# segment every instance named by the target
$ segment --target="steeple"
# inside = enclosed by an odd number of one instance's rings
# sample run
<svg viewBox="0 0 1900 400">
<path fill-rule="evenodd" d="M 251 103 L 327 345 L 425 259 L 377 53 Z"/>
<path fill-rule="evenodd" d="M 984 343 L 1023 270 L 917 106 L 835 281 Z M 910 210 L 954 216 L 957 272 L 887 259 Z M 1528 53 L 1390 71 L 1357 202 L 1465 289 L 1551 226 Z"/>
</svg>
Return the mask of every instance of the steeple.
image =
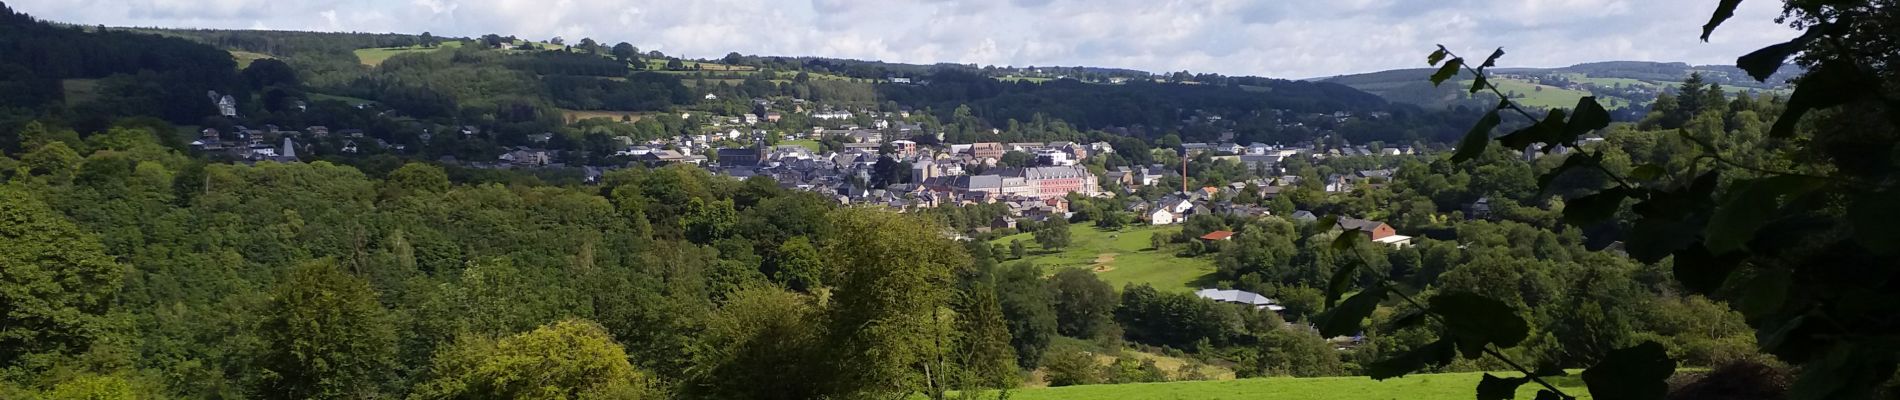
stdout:
<svg viewBox="0 0 1900 400">
<path fill-rule="evenodd" d="M 286 159 L 297 159 L 294 143 L 292 139 L 288 137 L 284 137 L 283 148 L 279 155 Z"/>
</svg>

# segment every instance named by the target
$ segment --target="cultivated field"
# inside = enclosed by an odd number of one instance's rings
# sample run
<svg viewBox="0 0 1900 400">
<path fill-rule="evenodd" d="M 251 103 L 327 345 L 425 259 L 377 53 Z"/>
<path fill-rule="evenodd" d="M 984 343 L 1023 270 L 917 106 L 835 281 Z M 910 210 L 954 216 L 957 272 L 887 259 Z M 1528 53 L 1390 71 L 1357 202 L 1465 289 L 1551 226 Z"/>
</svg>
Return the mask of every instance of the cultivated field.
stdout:
<svg viewBox="0 0 1900 400">
<path fill-rule="evenodd" d="M 1212 260 L 1205 258 L 1177 258 L 1173 251 L 1157 251 L 1150 248 L 1150 237 L 1158 233 L 1172 235 L 1179 231 L 1179 226 L 1160 226 L 1136 225 L 1117 231 L 1102 231 L 1087 223 L 1071 224 L 1071 245 L 1054 253 L 1043 249 L 1034 240 L 1033 235 L 1026 233 L 1000 238 L 992 242 L 1008 246 L 1012 240 L 1022 240 L 1028 251 L 1026 259 L 1051 272 L 1070 267 L 1091 269 L 1118 289 L 1128 283 L 1148 283 L 1161 290 L 1186 291 L 1197 289 L 1197 284 L 1214 271 Z"/>
</svg>

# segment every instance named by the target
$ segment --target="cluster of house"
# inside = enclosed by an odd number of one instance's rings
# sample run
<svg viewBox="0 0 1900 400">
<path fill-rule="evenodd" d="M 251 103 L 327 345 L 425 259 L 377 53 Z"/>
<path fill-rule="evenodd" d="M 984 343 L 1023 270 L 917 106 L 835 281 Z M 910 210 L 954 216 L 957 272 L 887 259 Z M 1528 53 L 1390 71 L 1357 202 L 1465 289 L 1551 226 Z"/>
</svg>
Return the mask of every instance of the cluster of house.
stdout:
<svg viewBox="0 0 1900 400">
<path fill-rule="evenodd" d="M 978 143 L 937 147 L 921 146 L 910 140 L 883 141 L 882 135 L 848 135 L 853 142 L 824 153 L 799 145 L 766 146 L 759 140 L 751 147 L 716 149 L 714 161 L 702 164 L 717 172 L 737 178 L 768 175 L 787 188 L 823 193 L 849 204 L 878 204 L 901 210 L 957 204 L 1008 204 L 1014 216 L 1037 218 L 1068 213 L 1067 195 L 1101 196 L 1099 177 L 1073 162 L 1099 149 L 1107 149 L 1107 144 L 1089 145 L 1063 142 L 1047 143 Z M 1043 155 L 1046 161 L 1035 166 L 1011 168 L 998 166 L 1005 151 L 1020 151 Z M 642 159 L 653 163 L 684 162 L 669 160 L 655 152 Z M 900 165 L 908 165 L 902 170 L 887 170 Z M 879 170 L 880 161 L 886 163 L 884 172 Z"/>
<path fill-rule="evenodd" d="M 200 137 L 189 143 L 192 148 L 201 152 L 215 154 L 221 153 L 230 158 L 251 161 L 270 161 L 289 162 L 298 160 L 298 147 L 295 139 L 304 132 L 280 130 L 276 125 L 267 125 L 261 130 L 238 126 L 228 133 L 212 128 L 207 128 L 200 131 Z M 328 132 L 323 127 L 313 127 Z"/>
</svg>

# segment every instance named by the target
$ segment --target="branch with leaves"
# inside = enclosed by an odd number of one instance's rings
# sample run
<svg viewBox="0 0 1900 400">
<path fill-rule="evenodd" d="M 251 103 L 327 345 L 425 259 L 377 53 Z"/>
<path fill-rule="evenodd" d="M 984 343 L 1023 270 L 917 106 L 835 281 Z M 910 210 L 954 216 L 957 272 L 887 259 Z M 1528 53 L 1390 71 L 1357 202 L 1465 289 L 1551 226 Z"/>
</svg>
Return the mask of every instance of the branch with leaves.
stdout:
<svg viewBox="0 0 1900 400">
<path fill-rule="evenodd" d="M 1668 171 L 1658 165 L 1640 165 L 1621 177 L 1603 166 L 1603 153 L 1581 149 L 1538 181 L 1547 190 L 1558 175 L 1580 169 L 1600 171 L 1615 185 L 1565 202 L 1563 221 L 1578 226 L 1601 223 L 1627 209 L 1634 218 L 1619 222 L 1615 230 L 1631 259 L 1652 265 L 1666 260 L 1682 290 L 1729 302 L 1756 328 L 1762 350 L 1802 368 L 1790 391 L 1789 398 L 1859 398 L 1869 396 L 1900 367 L 1899 304 L 1891 299 L 1900 287 L 1893 265 L 1900 265 L 1900 235 L 1891 226 L 1900 225 L 1900 168 L 1890 150 L 1900 146 L 1900 98 L 1894 98 L 1897 57 L 1890 44 L 1900 39 L 1892 14 L 1900 4 L 1891 0 L 1853 0 L 1821 2 L 1789 1 L 1783 18 L 1804 32 L 1798 37 L 1738 57 L 1736 65 L 1756 80 L 1765 81 L 1792 59 L 1808 67 L 1767 136 L 1807 155 L 1795 160 L 1812 164 L 1806 168 L 1766 168 L 1727 159 L 1712 140 L 1682 136 L 1702 151 L 1685 171 Z M 1474 75 L 1470 94 L 1488 90 L 1501 98 L 1464 137 L 1452 159 L 1457 163 L 1477 158 L 1493 140 L 1512 149 L 1578 147 L 1580 136 L 1608 126 L 1609 116 L 1593 98 L 1582 98 L 1573 110 L 1552 110 L 1541 118 L 1501 93 L 1485 74 L 1503 54 L 1501 49 L 1474 67 L 1441 45 L 1427 60 L 1438 69 L 1430 81 L 1439 85 L 1465 72 Z M 1658 345 L 1648 344 L 1615 351 L 1583 374 L 1592 395 L 1601 398 L 1662 398 L 1674 363 Z M 1720 0 L 1701 37 L 1705 40 L 1734 13 L 1741 0 Z M 1495 138 L 1491 132 L 1503 124 L 1504 109 L 1528 120 L 1529 126 Z M 1417 350 L 1393 360 L 1419 365 Z M 1658 179 L 1673 173 L 1688 178 L 1671 184 Z M 1480 399 L 1500 398 L 1481 383 Z M 1804 118 L 1830 108 L 1838 111 L 1811 117 L 1816 123 L 1803 125 Z M 1435 304 L 1410 303 L 1429 312 Z"/>
</svg>

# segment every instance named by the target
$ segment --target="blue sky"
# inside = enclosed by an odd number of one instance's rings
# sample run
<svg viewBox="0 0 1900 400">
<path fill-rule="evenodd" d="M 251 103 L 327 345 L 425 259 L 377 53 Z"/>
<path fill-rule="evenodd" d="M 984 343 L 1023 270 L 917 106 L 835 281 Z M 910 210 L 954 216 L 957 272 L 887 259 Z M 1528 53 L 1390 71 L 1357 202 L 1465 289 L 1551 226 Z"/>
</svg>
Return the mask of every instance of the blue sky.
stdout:
<svg viewBox="0 0 1900 400">
<path fill-rule="evenodd" d="M 1717 0 L 832 0 L 10 0 L 11 7 L 47 20 L 93 25 L 394 32 L 464 36 L 497 33 L 535 39 L 590 37 L 609 44 L 623 41 L 677 55 L 714 58 L 732 52 L 767 55 L 805 55 L 920 63 L 948 62 L 993 65 L 1078 65 L 1301 78 L 1424 66 L 1424 57 L 1438 42 L 1477 57 L 1500 45 L 1509 52 L 1502 65 L 1540 67 L 1610 60 L 1678 61 L 1699 64 L 1727 64 L 1743 53 L 1796 36 L 1796 32 L 1772 22 L 1782 2 L 1750 0 L 1708 44 L 1696 39 Z"/>
</svg>

